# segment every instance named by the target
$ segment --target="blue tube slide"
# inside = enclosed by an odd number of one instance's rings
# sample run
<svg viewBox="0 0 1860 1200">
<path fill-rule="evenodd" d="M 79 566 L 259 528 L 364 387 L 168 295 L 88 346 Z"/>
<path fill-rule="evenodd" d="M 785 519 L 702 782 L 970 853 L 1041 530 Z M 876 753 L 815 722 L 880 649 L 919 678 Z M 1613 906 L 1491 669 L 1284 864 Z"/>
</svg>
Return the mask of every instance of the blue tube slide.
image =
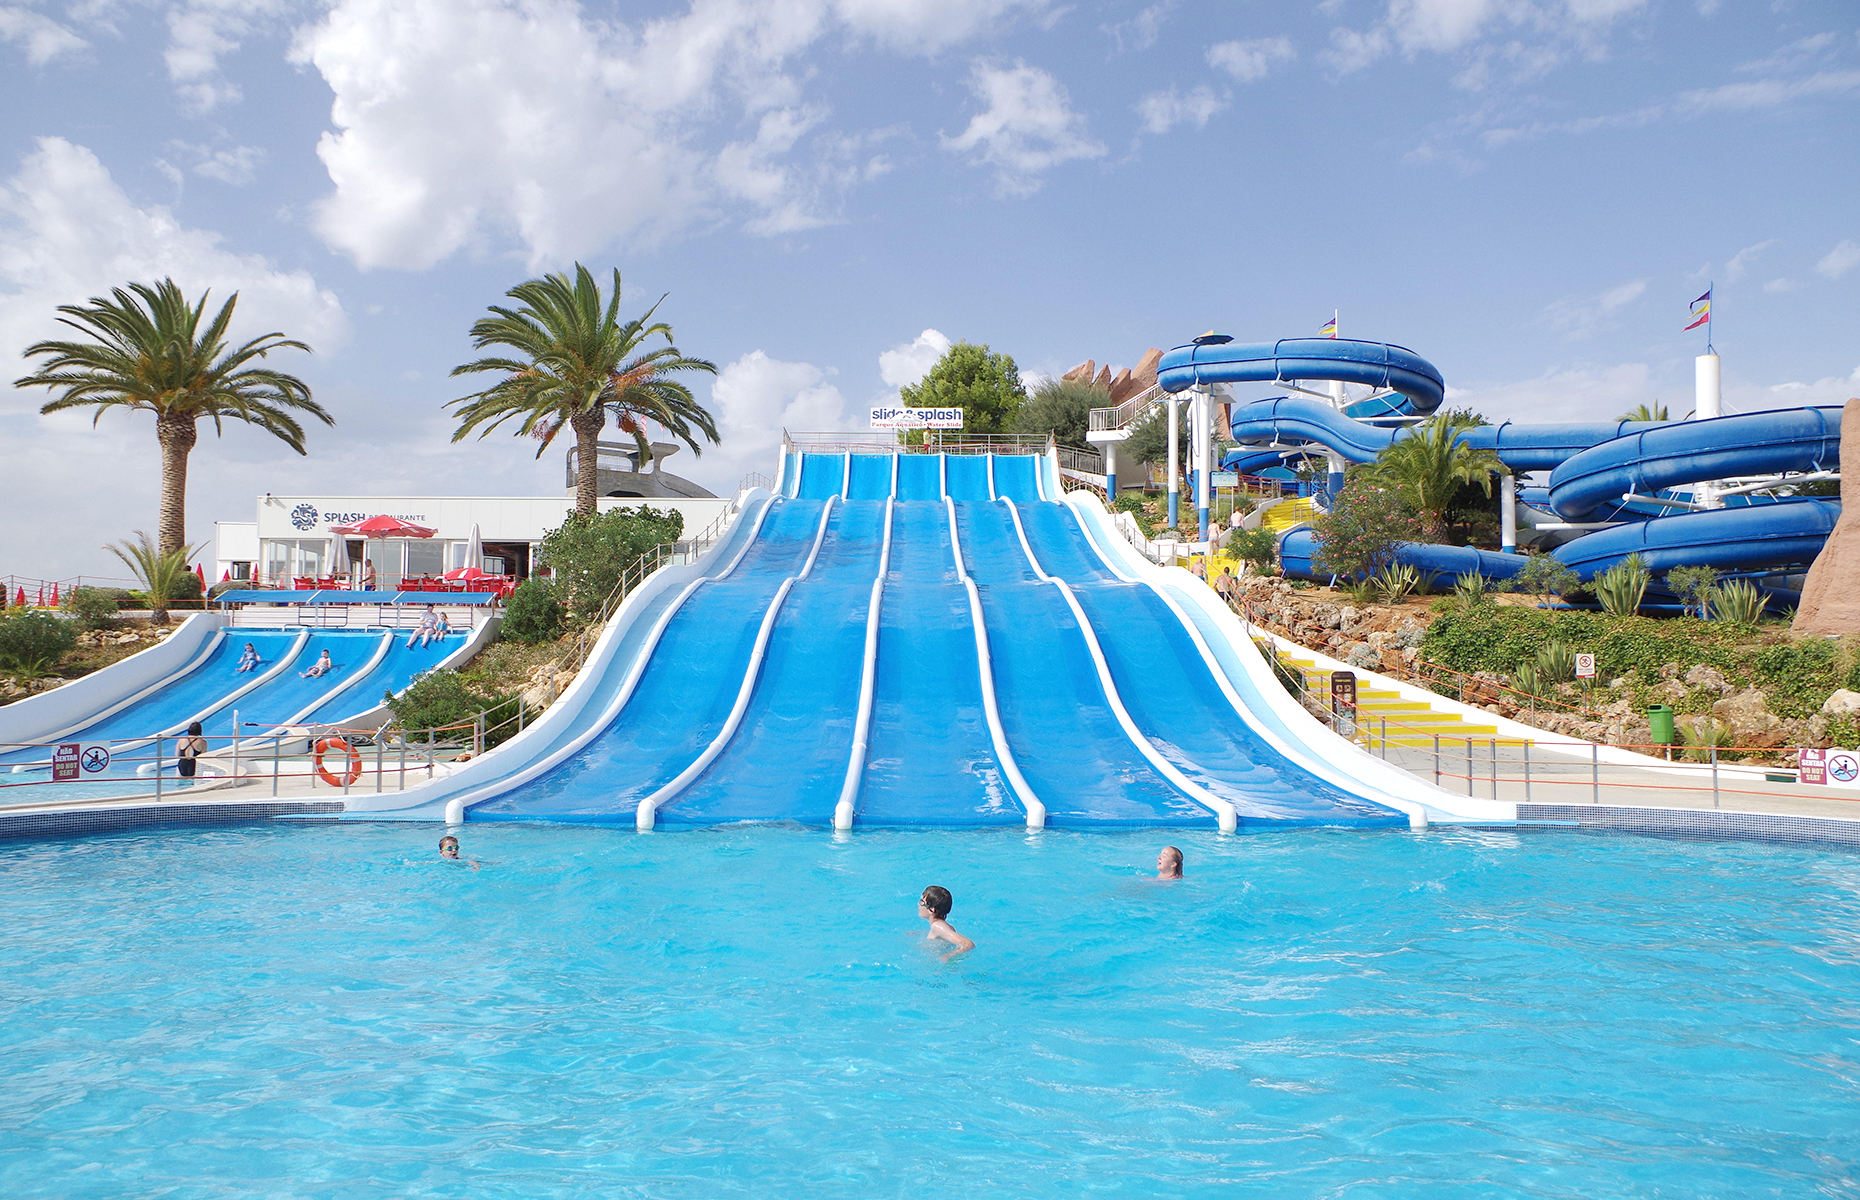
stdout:
<svg viewBox="0 0 1860 1200">
<path fill-rule="evenodd" d="M 1839 469 L 1841 408 L 1812 407 L 1734 415 L 1696 421 L 1657 424 L 1593 446 L 1557 465 L 1550 476 L 1549 493 L 1550 506 L 1565 519 L 1581 520 L 1601 505 L 1629 493 L 1648 494 L 1677 485 L 1734 477 Z"/>
<path fill-rule="evenodd" d="M 1807 568 L 1831 532 L 1841 507 L 1834 501 L 1798 500 L 1769 505 L 1699 511 L 1601 530 L 1557 548 L 1551 556 L 1574 569 L 1585 581 L 1637 553 L 1657 576 L 1681 566 L 1707 566 L 1726 572 Z M 1523 569 L 1529 558 L 1466 547 L 1407 543 L 1400 548 L 1400 562 L 1446 578 L 1475 570 L 1492 579 L 1511 579 Z M 1290 529 L 1280 540 L 1281 562 L 1288 575 L 1307 578 L 1327 578 L 1312 564 L 1316 538 L 1309 526 Z"/>
<path fill-rule="evenodd" d="M 1439 371 L 1413 351 L 1396 345 L 1343 339 L 1303 338 L 1273 342 L 1178 346 L 1162 356 L 1157 381 L 1172 394 L 1202 383 L 1264 382 L 1333 380 L 1391 389 L 1403 399 L 1386 407 L 1391 412 L 1431 414 L 1444 399 L 1444 382 Z"/>
</svg>

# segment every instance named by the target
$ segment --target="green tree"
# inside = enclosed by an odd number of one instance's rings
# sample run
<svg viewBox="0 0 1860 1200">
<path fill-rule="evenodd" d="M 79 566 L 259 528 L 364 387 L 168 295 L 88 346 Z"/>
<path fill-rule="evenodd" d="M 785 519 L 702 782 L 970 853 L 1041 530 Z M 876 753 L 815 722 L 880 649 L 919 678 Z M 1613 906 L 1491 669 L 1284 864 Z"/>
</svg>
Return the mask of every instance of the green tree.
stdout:
<svg viewBox="0 0 1860 1200">
<path fill-rule="evenodd" d="M 273 331 L 230 348 L 225 338 L 239 298 L 235 292 L 203 328 L 208 292 L 191 305 L 171 278 L 159 284 L 113 289 L 111 298 L 93 297 L 85 306 L 60 306 L 60 322 L 86 336 L 86 341 L 42 341 L 27 348 L 26 357 L 44 359 L 38 373 L 16 380 L 15 387 L 46 387 L 61 394 L 41 407 L 42 415 L 87 406 L 95 409 L 94 423 L 114 407 L 153 412 L 162 461 L 157 541 L 162 552 L 179 551 L 186 543 L 185 510 L 188 457 L 198 438 L 197 422 L 209 418 L 220 433 L 226 420 L 242 421 L 270 432 L 300 454 L 305 454 L 305 430 L 293 414 L 301 412 L 332 426 L 335 420 L 312 399 L 309 387 L 297 377 L 253 363 L 280 349 L 311 350 L 306 344 Z"/>
<path fill-rule="evenodd" d="M 1167 411 L 1165 405 L 1131 427 L 1128 435 L 1119 447 L 1120 456 L 1128 463 L 1143 463 L 1166 464 L 1168 459 L 1167 442 Z M 1191 459 L 1192 440 L 1186 435 L 1188 427 L 1186 405 L 1178 413 L 1179 426 L 1178 449 L 1181 460 L 1182 480 L 1186 483 L 1187 466 Z"/>
<path fill-rule="evenodd" d="M 483 358 L 453 368 L 452 376 L 492 372 L 503 376 L 483 390 L 447 403 L 462 418 L 452 440 L 457 443 L 477 429 L 481 438 L 508 420 L 520 420 L 516 433 L 540 440 L 539 459 L 565 425 L 574 433 L 577 450 L 576 512 L 592 516 L 597 506 L 597 442 L 612 409 L 622 430 L 634 436 L 641 470 L 652 458 L 647 422 L 659 424 L 699 456 L 699 436 L 714 444 L 720 440 L 713 418 L 674 375 L 685 372 L 716 373 L 714 363 L 685 356 L 675 345 L 670 324 L 651 320 L 665 296 L 641 317 L 622 323 L 617 316 L 622 297 L 621 272 L 614 270 L 611 296 L 603 298 L 599 283 L 577 262 L 574 278 L 559 273 L 523 282 L 506 292 L 520 307 L 488 306 L 493 315 L 476 321 L 470 331 L 474 349 L 506 347 L 515 355 Z M 661 337 L 665 344 L 651 350 L 648 344 Z"/>
<path fill-rule="evenodd" d="M 151 622 L 160 626 L 170 622 L 166 603 L 198 592 L 198 581 L 189 568 L 189 559 L 205 545 L 187 546 L 171 551 L 160 550 L 144 531 L 136 531 L 137 542 L 126 541 L 105 547 L 126 564 L 144 586 L 151 611 Z"/>
<path fill-rule="evenodd" d="M 964 431 L 970 433 L 999 433 L 1008 428 L 1027 397 L 1012 356 L 991 353 L 988 346 L 959 342 L 949 348 L 921 382 L 900 388 L 901 399 L 906 406 L 924 408 L 958 407 L 964 409 Z"/>
<path fill-rule="evenodd" d="M 1666 587 L 1680 598 L 1689 613 L 1695 611 L 1699 619 L 1706 619 L 1710 599 L 1715 592 L 1719 581 L 1719 572 L 1708 566 L 1687 566 L 1672 569 L 1665 576 Z"/>
<path fill-rule="evenodd" d="M 557 596 L 565 601 L 571 625 L 580 628 L 599 618 L 602 607 L 624 574 L 642 555 L 663 544 L 677 541 L 683 531 L 683 516 L 676 510 L 660 512 L 642 504 L 633 510 L 621 505 L 597 516 L 571 512 L 561 527 L 547 532 L 538 549 L 538 560 L 556 573 Z"/>
<path fill-rule="evenodd" d="M 1579 573 L 1548 554 L 1532 555 L 1512 583 L 1517 591 L 1538 597 L 1540 604 L 1547 606 L 1551 595 L 1567 597 L 1582 589 Z"/>
<path fill-rule="evenodd" d="M 470 742 L 474 733 L 467 727 L 481 712 L 484 717 L 485 746 L 488 750 L 518 733 L 516 717 L 523 703 L 516 693 L 480 693 L 455 671 L 437 667 L 418 676 L 398 697 L 388 690 L 382 698 L 409 741 L 426 740 L 428 731 L 439 728 L 438 741 Z"/>
<path fill-rule="evenodd" d="M 106 629 L 115 626 L 118 607 L 115 597 L 98 588 L 81 586 L 73 588 L 65 594 L 61 607 L 68 613 L 79 628 L 88 631 Z"/>
<path fill-rule="evenodd" d="M 1400 544 L 1419 540 L 1423 527 L 1396 490 L 1360 476 L 1349 481 L 1333 503 L 1329 512 L 1314 517 L 1312 524 L 1318 543 L 1313 565 L 1322 571 L 1345 578 L 1369 578 L 1394 562 Z"/>
<path fill-rule="evenodd" d="M 28 688 L 35 681 L 48 675 L 59 659 L 76 644 L 77 631 L 72 623 L 47 613 L 19 611 L 0 617 L 0 670 L 10 675 L 18 686 Z"/>
<path fill-rule="evenodd" d="M 1086 440 L 1091 409 L 1111 407 L 1109 392 L 1090 383 L 1072 380 L 1052 379 L 1041 383 L 1013 416 L 1013 431 L 1026 434 L 1051 434 L 1058 444 L 1088 450 L 1091 444 Z"/>
<path fill-rule="evenodd" d="M 1366 477 L 1397 491 L 1421 519 L 1423 541 L 1440 541 L 1447 535 L 1447 513 L 1462 485 L 1473 484 L 1490 496 L 1492 477 L 1506 470 L 1493 451 L 1472 449 L 1459 439 L 1454 413 L 1438 415 L 1415 429 L 1410 436 L 1395 440 L 1365 472 Z"/>
<path fill-rule="evenodd" d="M 1667 407 L 1662 404 L 1648 405 L 1644 403 L 1620 415 L 1617 419 L 1622 421 L 1639 422 L 1666 422 L 1670 420 Z"/>
</svg>

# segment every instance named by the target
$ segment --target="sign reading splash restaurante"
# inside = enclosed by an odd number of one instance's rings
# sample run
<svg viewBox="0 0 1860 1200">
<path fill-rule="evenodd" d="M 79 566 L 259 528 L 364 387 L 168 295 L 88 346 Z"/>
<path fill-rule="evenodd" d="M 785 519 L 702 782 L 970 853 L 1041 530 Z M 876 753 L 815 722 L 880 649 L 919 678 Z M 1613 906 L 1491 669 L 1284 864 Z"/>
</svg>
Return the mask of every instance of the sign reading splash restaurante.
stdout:
<svg viewBox="0 0 1860 1200">
<path fill-rule="evenodd" d="M 875 407 L 870 410 L 871 427 L 877 429 L 962 429 L 964 425 L 964 408 L 931 408 Z"/>
</svg>

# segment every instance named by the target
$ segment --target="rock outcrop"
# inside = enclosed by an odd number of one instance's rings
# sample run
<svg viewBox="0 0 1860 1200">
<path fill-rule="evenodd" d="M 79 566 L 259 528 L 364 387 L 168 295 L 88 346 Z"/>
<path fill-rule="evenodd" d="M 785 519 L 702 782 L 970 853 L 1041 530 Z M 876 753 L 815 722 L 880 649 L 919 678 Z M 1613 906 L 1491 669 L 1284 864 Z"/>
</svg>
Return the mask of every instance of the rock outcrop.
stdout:
<svg viewBox="0 0 1860 1200">
<path fill-rule="evenodd" d="M 1101 367 L 1095 360 L 1089 359 L 1061 375 L 1064 380 L 1091 384 L 1109 393 L 1112 404 L 1119 404 L 1155 386 L 1162 353 L 1160 349 L 1151 347 L 1144 354 L 1134 368 L 1120 368 L 1114 374 L 1108 364 Z"/>
<path fill-rule="evenodd" d="M 1860 505 L 1844 506 L 1833 531 L 1809 571 L 1791 631 L 1799 634 L 1837 634 L 1860 630 Z M 1843 478 L 1860 470 L 1860 398 L 1850 398 L 1846 403 L 1841 424 L 1841 471 Z"/>
</svg>

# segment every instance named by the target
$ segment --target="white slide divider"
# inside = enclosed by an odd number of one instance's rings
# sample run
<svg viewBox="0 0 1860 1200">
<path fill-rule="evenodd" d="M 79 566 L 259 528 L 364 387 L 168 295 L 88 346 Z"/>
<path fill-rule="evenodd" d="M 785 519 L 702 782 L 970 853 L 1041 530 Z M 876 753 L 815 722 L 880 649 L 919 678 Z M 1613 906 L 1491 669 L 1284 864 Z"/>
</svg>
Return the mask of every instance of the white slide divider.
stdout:
<svg viewBox="0 0 1860 1200">
<path fill-rule="evenodd" d="M 1016 503 L 1011 499 L 1003 499 L 1013 521 L 1023 551 L 1036 577 L 1058 589 L 1075 618 L 1110 708 L 1129 741 L 1156 770 L 1180 790 L 1216 814 L 1221 832 L 1232 833 L 1238 828 L 1238 815 L 1236 807 L 1189 778 L 1160 754 L 1137 726 L 1122 701 L 1096 633 L 1069 585 L 1063 580 L 1046 573 L 1029 545 Z"/>
<path fill-rule="evenodd" d="M 948 457 L 947 453 L 939 453 L 939 498 L 947 499 L 947 469 Z"/>
<path fill-rule="evenodd" d="M 835 829 L 846 830 L 852 827 L 869 744 L 871 718 L 875 694 L 876 664 L 884 583 L 888 571 L 895 500 L 888 499 L 878 568 L 870 591 L 864 644 L 859 705 L 846 775 L 835 809 L 833 823 Z"/>
<path fill-rule="evenodd" d="M 1516 804 L 1453 795 L 1374 755 L 1328 728 L 1287 694 L 1236 615 L 1201 580 L 1182 568 L 1162 568 L 1143 559 L 1113 530 L 1103 527 L 1104 505 L 1094 494 L 1072 492 L 1066 501 L 1096 554 L 1118 578 L 1150 586 L 1182 623 L 1236 712 L 1270 747 L 1319 778 L 1342 789 L 1405 813 L 1415 829 L 1439 818 L 1506 821 L 1516 819 Z M 1263 725 L 1234 690 L 1218 656 L 1202 636 L 1198 626 L 1181 605 L 1191 602 L 1224 635 L 1231 655 L 1252 686 L 1287 727 L 1300 732 L 1299 742 L 1291 743 Z"/>
<path fill-rule="evenodd" d="M 842 500 L 849 498 L 851 468 L 853 456 L 849 450 L 844 456 L 842 487 L 840 496 Z"/>
<path fill-rule="evenodd" d="M 1000 717 L 992 673 L 992 658 L 989 647 L 984 615 L 977 588 L 966 569 L 962 554 L 954 502 L 944 496 L 955 567 L 967 593 L 978 660 L 978 669 L 986 719 L 995 753 L 1010 786 L 1024 806 L 1028 828 L 1045 828 L 1046 808 L 1038 798 L 1018 767 L 1007 741 Z"/>
<path fill-rule="evenodd" d="M 987 473 L 988 493 L 990 501 L 996 500 L 997 496 L 995 477 L 995 461 L 996 457 L 992 452 L 986 455 L 987 465 Z"/>
<path fill-rule="evenodd" d="M 610 619 L 574 681 L 538 721 L 492 751 L 469 762 L 448 777 L 411 788 L 399 795 L 351 797 L 345 802 L 345 812 L 388 812 L 444 803 L 467 809 L 536 779 L 579 752 L 607 729 L 629 700 L 667 626 L 689 597 L 704 583 L 731 576 L 754 545 L 769 514 L 783 498 L 756 489 L 749 494 L 744 506 L 761 501 L 757 516 L 726 567 L 714 576 L 697 574 L 681 587 L 675 573 L 698 571 L 696 565 L 665 567 L 634 590 Z M 618 650 L 618 643 L 633 625 L 641 609 L 675 586 L 681 588 L 677 596 L 655 619 L 627 667 L 622 683 L 594 721 L 563 745 L 547 751 L 521 769 L 505 773 L 504 763 L 525 752 L 539 739 L 554 738 L 556 725 L 576 718 L 587 692 L 593 690 Z M 727 550 L 730 533 L 710 551 L 714 554 Z"/>
<path fill-rule="evenodd" d="M 799 497 L 805 472 L 806 461 L 808 456 L 804 452 L 797 450 L 796 455 L 796 469 L 792 497 L 797 498 Z"/>
<path fill-rule="evenodd" d="M 284 727 L 298 724 L 324 703 L 356 687 L 388 654 L 396 635 L 392 630 L 384 633 L 371 657 L 359 670 L 353 672 L 338 686 L 283 722 Z"/>
<path fill-rule="evenodd" d="M 656 811 L 686 788 L 721 754 L 740 727 L 747 708 L 752 698 L 773 629 L 786 598 L 795 584 L 809 579 L 820 552 L 837 497 L 829 497 L 824 507 L 812 547 L 801 571 L 783 581 L 765 612 L 734 704 L 722 728 L 700 755 L 673 779 L 639 801 L 636 817 L 637 828 L 643 832 L 652 830 L 656 823 Z"/>
<path fill-rule="evenodd" d="M 895 499 L 897 495 L 899 471 L 902 455 L 894 452 L 892 456 L 891 473 L 890 498 Z"/>
<path fill-rule="evenodd" d="M 56 740 L 112 714 L 176 680 L 198 667 L 215 650 L 227 619 L 219 612 L 192 613 L 169 637 L 118 662 L 52 690 L 14 701 L 0 708 L 0 743 L 21 745 Z"/>
</svg>

